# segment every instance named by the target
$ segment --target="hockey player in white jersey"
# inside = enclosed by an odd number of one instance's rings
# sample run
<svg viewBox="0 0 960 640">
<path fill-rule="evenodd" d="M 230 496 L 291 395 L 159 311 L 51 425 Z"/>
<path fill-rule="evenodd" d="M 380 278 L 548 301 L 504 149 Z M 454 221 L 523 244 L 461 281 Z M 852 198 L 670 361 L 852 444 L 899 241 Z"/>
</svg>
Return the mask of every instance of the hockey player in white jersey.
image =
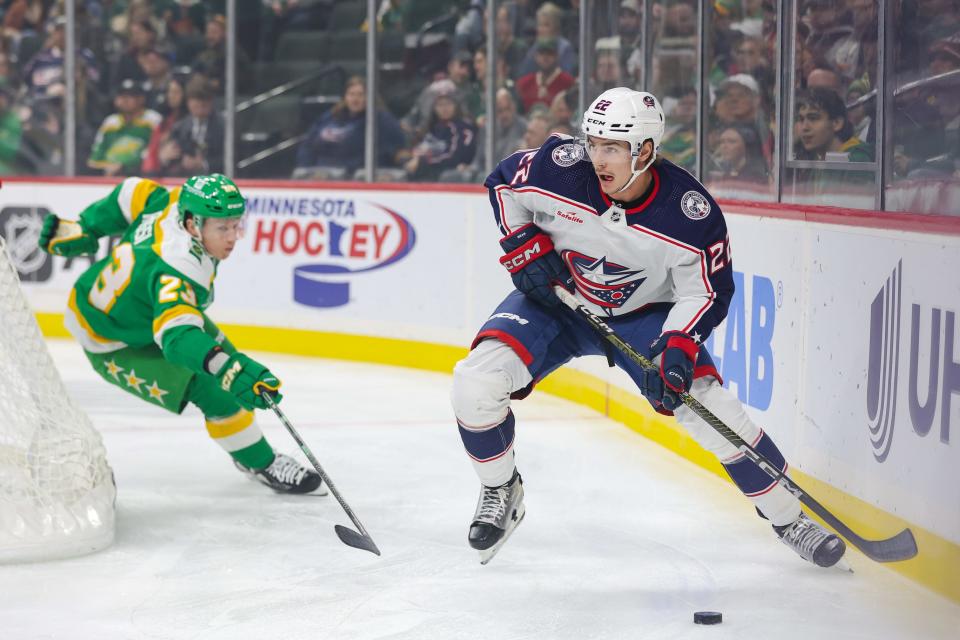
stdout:
<svg viewBox="0 0 960 640">
<path fill-rule="evenodd" d="M 579 139 L 554 135 L 539 149 L 519 151 L 500 162 L 486 181 L 505 256 L 501 258 L 517 289 L 504 299 L 478 333 L 469 355 L 455 366 L 452 399 L 461 437 L 483 486 L 467 539 L 486 564 L 524 518 L 523 484 L 514 462 L 514 418 L 509 401 L 525 397 L 539 380 L 576 356 L 600 354 L 627 372 L 657 412 L 672 414 L 703 447 L 717 456 L 734 482 L 771 524 L 778 537 L 804 559 L 824 567 L 835 565 L 845 552 L 845 543 L 803 514 L 799 500 L 771 478 L 681 402 L 678 393 L 688 391 L 775 465 L 786 471 L 786 461 L 770 437 L 750 419 L 736 396 L 721 386 L 721 379 L 703 342 L 724 318 L 734 289 L 729 242 L 723 213 L 705 187 L 684 170 L 657 155 L 664 129 L 663 110 L 654 95 L 621 87 L 605 91 L 585 110 Z M 552 289 L 557 283 L 566 287 L 636 349 L 659 365 L 659 371 L 646 371 L 619 353 L 607 351 L 595 335 L 564 307 Z"/>
</svg>

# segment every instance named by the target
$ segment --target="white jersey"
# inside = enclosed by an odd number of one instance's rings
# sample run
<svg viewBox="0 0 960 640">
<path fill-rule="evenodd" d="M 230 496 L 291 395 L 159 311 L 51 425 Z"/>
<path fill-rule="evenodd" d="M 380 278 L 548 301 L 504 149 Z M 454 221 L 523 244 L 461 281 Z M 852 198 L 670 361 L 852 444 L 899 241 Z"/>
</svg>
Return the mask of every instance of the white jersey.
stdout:
<svg viewBox="0 0 960 640">
<path fill-rule="evenodd" d="M 724 319 L 734 288 L 727 231 L 722 211 L 703 186 L 691 174 L 663 159 L 649 168 L 653 181 L 642 203 L 626 210 L 603 194 L 591 163 L 586 160 L 583 148 L 567 136 L 554 135 L 539 149 L 519 151 L 502 160 L 486 181 L 496 219 L 502 233 L 507 236 L 526 224 L 534 224 L 548 234 L 574 278 L 577 298 L 595 313 L 608 316 L 623 316 L 655 303 L 673 303 L 662 330 L 682 330 L 701 342 Z"/>
</svg>

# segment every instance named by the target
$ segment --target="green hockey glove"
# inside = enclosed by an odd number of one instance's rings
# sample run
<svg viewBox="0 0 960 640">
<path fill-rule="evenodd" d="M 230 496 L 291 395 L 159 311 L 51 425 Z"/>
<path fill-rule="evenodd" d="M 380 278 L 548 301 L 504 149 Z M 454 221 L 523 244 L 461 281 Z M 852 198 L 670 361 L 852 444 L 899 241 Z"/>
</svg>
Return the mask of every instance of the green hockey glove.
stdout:
<svg viewBox="0 0 960 640">
<path fill-rule="evenodd" d="M 279 404 L 283 396 L 278 392 L 281 382 L 263 365 L 243 354 L 238 352 L 230 356 L 225 363 L 219 370 L 216 376 L 220 382 L 222 389 L 234 395 L 243 406 L 248 409 L 264 409 L 268 408 L 262 394 L 270 393 L 275 404 Z"/>
<path fill-rule="evenodd" d="M 96 253 L 99 246 L 97 238 L 84 229 L 79 222 L 63 220 L 52 214 L 44 219 L 38 242 L 40 248 L 49 253 L 66 257 L 71 257 Z"/>
</svg>

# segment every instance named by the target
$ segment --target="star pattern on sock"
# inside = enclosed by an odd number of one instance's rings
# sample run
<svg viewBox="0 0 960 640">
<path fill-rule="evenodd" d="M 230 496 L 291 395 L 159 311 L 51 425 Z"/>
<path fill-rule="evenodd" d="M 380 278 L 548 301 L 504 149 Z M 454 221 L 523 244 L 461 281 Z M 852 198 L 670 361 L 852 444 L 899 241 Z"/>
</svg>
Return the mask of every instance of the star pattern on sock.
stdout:
<svg viewBox="0 0 960 640">
<path fill-rule="evenodd" d="M 119 374 L 125 370 L 123 368 L 118 366 L 113 359 L 104 362 L 107 373 L 113 377 L 119 382 Z"/>
<path fill-rule="evenodd" d="M 146 387 L 146 390 L 150 397 L 155 400 L 162 405 L 164 403 L 163 396 L 167 395 L 169 391 L 164 390 L 158 386 L 158 382 L 154 381 L 152 385 Z"/>
<path fill-rule="evenodd" d="M 136 377 L 135 370 L 131 369 L 130 374 L 123 376 L 128 386 L 136 390 L 137 393 L 142 393 L 140 386 L 146 382 L 146 380 L 142 378 Z"/>
</svg>

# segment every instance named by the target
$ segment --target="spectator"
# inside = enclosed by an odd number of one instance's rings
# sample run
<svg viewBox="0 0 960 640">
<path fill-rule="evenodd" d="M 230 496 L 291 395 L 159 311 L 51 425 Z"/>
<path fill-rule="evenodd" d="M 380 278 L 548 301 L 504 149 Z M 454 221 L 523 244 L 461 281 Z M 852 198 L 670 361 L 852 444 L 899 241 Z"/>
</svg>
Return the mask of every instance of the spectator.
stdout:
<svg viewBox="0 0 960 640">
<path fill-rule="evenodd" d="M 436 80 L 423 89 L 411 109 L 401 120 L 401 125 L 406 133 L 410 135 L 423 130 L 427 125 L 436 96 L 440 93 L 445 93 L 452 90 L 455 94 L 458 102 L 464 103 L 469 93 L 476 90 L 471 86 L 470 71 L 470 65 L 472 58 L 468 52 L 462 52 L 449 59 L 447 66 L 446 77 Z"/>
<path fill-rule="evenodd" d="M 494 162 L 497 162 L 522 147 L 528 120 L 518 113 L 518 107 L 514 96 L 507 88 L 501 88 L 496 92 L 495 103 L 497 123 L 497 137 L 494 143 Z M 480 133 L 478 144 L 477 160 L 474 164 L 482 173 L 486 173 L 485 158 L 482 144 L 486 134 L 485 127 Z"/>
<path fill-rule="evenodd" d="M 364 166 L 364 156 L 366 133 L 366 85 L 363 77 L 353 76 L 347 82 L 343 98 L 312 125 L 298 150 L 296 177 L 307 175 L 315 178 L 342 177 L 351 178 L 356 170 Z M 388 111 L 378 105 L 377 112 L 377 138 L 378 166 L 395 166 L 395 157 L 404 144 L 404 135 L 399 123 Z"/>
<path fill-rule="evenodd" d="M 403 165 L 410 180 L 427 181 L 437 180 L 443 171 L 465 164 L 469 164 L 474 158 L 476 138 L 474 125 L 464 118 L 461 107 L 453 91 L 437 94 L 433 104 L 427 128 L 420 140 L 412 150 L 412 157 Z"/>
<path fill-rule="evenodd" d="M 853 135 L 853 127 L 847 118 L 844 102 L 836 93 L 825 89 L 813 89 L 802 93 L 797 97 L 796 110 L 797 159 L 860 162 L 871 162 L 873 158 L 872 149 Z"/>
<path fill-rule="evenodd" d="M 23 68 L 23 78 L 29 97 L 35 100 L 59 98 L 65 94 L 66 84 L 64 65 L 65 31 L 66 19 L 61 16 L 48 23 L 48 36 L 43 47 Z M 87 78 L 94 83 L 100 81 L 99 68 L 94 61 L 92 53 L 82 48 L 78 53 L 78 58 L 82 58 Z"/>
<path fill-rule="evenodd" d="M 148 108 L 160 111 L 166 96 L 168 85 L 172 78 L 170 67 L 170 58 L 158 49 L 152 48 L 140 54 L 139 62 L 146 78 L 143 84 L 146 95 L 146 104 Z"/>
<path fill-rule="evenodd" d="M 697 154 L 696 145 L 696 125 L 698 105 L 696 89 L 692 86 L 686 86 L 674 92 L 678 97 L 667 118 L 668 125 L 664 133 L 660 154 L 675 164 L 689 171 L 693 171 L 695 167 Z"/>
<path fill-rule="evenodd" d="M 113 72 L 114 85 L 118 84 L 125 79 L 130 79 L 140 82 L 146 81 L 146 75 L 140 63 L 141 55 L 157 46 L 157 32 L 152 22 L 148 20 L 137 20 L 129 24 L 127 47 L 116 63 Z"/>
<path fill-rule="evenodd" d="M 0 175 L 6 176 L 15 175 L 20 173 L 17 158 L 21 148 L 22 130 L 20 120 L 14 110 L 14 96 L 11 88 L 4 78 L 0 78 Z"/>
<path fill-rule="evenodd" d="M 222 93 L 226 75 L 226 18 L 221 14 L 217 14 L 209 19 L 206 24 L 204 37 L 206 46 L 197 56 L 192 63 L 193 70 L 202 74 L 207 78 L 214 92 L 218 95 Z M 243 86 L 246 75 L 241 71 L 249 67 L 250 61 L 244 50 L 237 46 L 235 63 L 238 70 L 238 83 Z"/>
<path fill-rule="evenodd" d="M 840 95 L 843 87 L 843 81 L 840 75 L 831 67 L 818 65 L 810 71 L 806 77 L 805 86 L 806 89 L 813 89 L 820 88 L 829 90 Z"/>
<path fill-rule="evenodd" d="M 931 43 L 944 39 L 948 39 L 960 33 L 960 0 L 916 0 L 916 6 L 917 16 L 921 25 L 919 39 L 920 43 Z"/>
<path fill-rule="evenodd" d="M 878 26 L 877 22 L 878 17 L 876 0 L 847 0 L 847 6 L 852 15 L 853 30 L 850 34 L 841 38 L 836 42 L 828 53 L 828 59 L 834 67 L 845 79 L 850 80 L 864 71 L 859 68 L 861 42 L 868 33 L 872 32 L 875 38 Z"/>
<path fill-rule="evenodd" d="M 853 127 L 855 136 L 864 142 L 868 142 L 874 139 L 872 128 L 872 110 L 875 100 L 857 104 L 859 100 L 869 92 L 869 88 L 866 82 L 862 80 L 856 80 L 849 85 L 846 96 L 847 116 Z M 872 108 L 869 115 L 867 111 L 868 104 Z"/>
<path fill-rule="evenodd" d="M 526 41 L 515 37 L 511 13 L 512 7 L 505 4 L 500 4 L 497 9 L 495 29 L 498 58 L 504 61 L 511 79 L 517 79 L 528 45 Z"/>
<path fill-rule="evenodd" d="M 107 176 L 132 175 L 137 173 L 141 167 L 142 156 L 148 144 L 153 131 L 160 123 L 162 118 L 156 111 L 145 109 L 145 94 L 140 83 L 131 79 L 125 79 L 116 92 L 114 103 L 117 112 L 108 116 L 103 122 L 97 132 L 88 162 L 90 168 L 101 171 Z"/>
<path fill-rule="evenodd" d="M 597 51 L 595 58 L 593 85 L 593 91 L 598 94 L 609 89 L 623 85 L 621 69 L 619 49 L 603 49 Z"/>
<path fill-rule="evenodd" d="M 471 109 L 472 114 L 476 116 L 476 124 L 479 130 L 484 126 L 485 116 L 485 94 L 487 66 L 485 48 L 481 47 L 473 54 L 473 64 L 476 80 L 467 99 L 473 99 L 476 105 L 475 109 Z M 495 74 L 495 90 L 506 89 L 510 95 L 514 95 L 515 87 L 513 80 L 508 77 L 506 65 L 502 59 L 498 59 Z"/>
<path fill-rule="evenodd" d="M 720 115 L 721 122 L 728 123 L 748 124 L 756 126 L 764 121 L 759 93 L 759 85 L 752 76 L 745 74 L 736 74 L 721 82 L 717 90 L 717 111 Z"/>
<path fill-rule="evenodd" d="M 695 37 L 697 32 L 697 9 L 693 0 L 675 0 L 667 3 L 663 11 L 662 37 L 667 38 L 689 39 Z"/>
<path fill-rule="evenodd" d="M 721 129 L 718 144 L 713 154 L 714 169 L 709 173 L 712 180 L 734 180 L 767 184 L 769 180 L 769 173 L 759 138 L 755 129 L 751 126 L 731 125 Z"/>
<path fill-rule="evenodd" d="M 730 74 L 745 73 L 755 77 L 770 68 L 772 63 L 770 52 L 767 48 L 766 44 L 761 38 L 747 36 L 742 38 L 733 46 L 733 62 L 729 69 Z"/>
<path fill-rule="evenodd" d="M 537 51 L 536 56 L 537 71 L 522 76 L 517 82 L 517 91 L 526 113 L 536 104 L 542 104 L 548 107 L 557 94 L 575 84 L 575 78 L 558 66 L 558 43 L 556 39 L 540 39 L 535 46 Z"/>
<path fill-rule="evenodd" d="M 190 79 L 185 89 L 188 114 L 172 126 L 169 137 L 170 141 L 175 142 L 181 154 L 179 161 L 171 164 L 174 171 L 171 175 L 186 176 L 200 174 L 221 173 L 223 169 L 223 147 L 225 136 L 225 127 L 221 116 L 212 109 L 215 95 L 214 86 L 210 80 L 203 75 L 197 74 Z"/>
<path fill-rule="evenodd" d="M 548 131 L 548 135 L 555 135 L 574 136 L 575 132 L 573 127 L 571 124 L 564 122 L 553 122 Z"/>
<path fill-rule="evenodd" d="M 206 20 L 206 3 L 195 0 L 175 0 L 164 7 L 161 16 L 167 27 L 167 32 L 171 38 L 176 39 L 197 36 L 204 31 L 204 27 Z"/>
<path fill-rule="evenodd" d="M 562 70 L 569 74 L 575 74 L 577 69 L 577 53 L 570 41 L 562 37 L 561 33 L 562 19 L 562 10 L 556 5 L 551 2 L 546 2 L 537 9 L 536 16 L 536 30 L 537 42 L 527 52 L 517 71 L 517 76 L 520 77 L 537 71 L 540 67 L 536 59 L 539 51 L 539 45 L 542 41 L 551 40 L 556 43 L 556 49 L 557 63 Z"/>
<path fill-rule="evenodd" d="M 143 161 L 141 173 L 146 176 L 163 176 L 168 174 L 166 165 L 175 160 L 179 160 L 180 155 L 175 145 L 166 145 L 166 157 L 161 157 L 161 148 L 167 141 L 173 125 L 187 115 L 185 91 L 182 81 L 176 78 L 171 78 L 166 87 L 166 93 L 158 110 L 162 115 L 161 123 L 153 130 Z"/>
<path fill-rule="evenodd" d="M 810 33 L 805 42 L 805 46 L 813 51 L 815 57 L 823 57 L 833 64 L 835 60 L 833 48 L 852 34 L 853 30 L 844 7 L 844 0 L 806 0 L 802 5 L 801 11 L 805 14 L 806 21 L 810 28 Z"/>
<path fill-rule="evenodd" d="M 557 94 L 551 103 L 549 111 L 549 115 L 550 119 L 553 124 L 567 124 L 572 125 L 576 119 L 576 112 L 577 106 L 575 102 L 577 96 L 576 85 Z"/>
<path fill-rule="evenodd" d="M 550 122 L 548 117 L 542 112 L 537 111 L 528 118 L 527 126 L 523 140 L 523 148 L 528 149 L 540 148 L 546 141 L 550 134 Z"/>
</svg>

